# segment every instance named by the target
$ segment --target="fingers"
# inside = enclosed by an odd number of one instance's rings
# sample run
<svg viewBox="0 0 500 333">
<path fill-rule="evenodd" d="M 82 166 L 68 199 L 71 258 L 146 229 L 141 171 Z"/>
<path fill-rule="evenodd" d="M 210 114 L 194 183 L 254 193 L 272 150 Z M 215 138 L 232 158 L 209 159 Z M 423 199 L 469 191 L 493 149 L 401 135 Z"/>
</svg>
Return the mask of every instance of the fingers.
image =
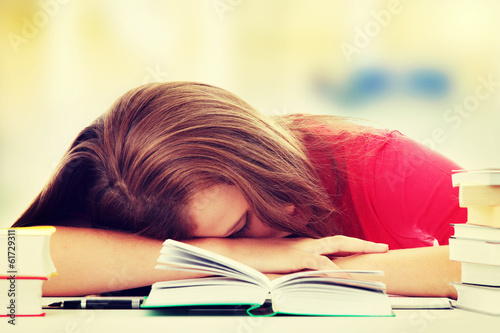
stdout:
<svg viewBox="0 0 500 333">
<path fill-rule="evenodd" d="M 340 267 L 338 266 L 327 257 L 317 254 L 315 255 L 310 255 L 305 261 L 305 269 L 318 270 L 326 270 L 330 271 L 333 270 L 337 270 L 341 272 L 337 273 L 328 273 L 327 275 L 332 277 L 341 278 L 350 278 L 350 275 L 346 273 L 342 273 Z"/>
<path fill-rule="evenodd" d="M 321 239 L 321 244 L 323 251 L 319 254 L 333 254 L 341 252 L 354 253 L 379 253 L 388 251 L 388 244 L 381 244 L 350 237 L 338 235 Z"/>
<path fill-rule="evenodd" d="M 382 253 L 388 251 L 388 245 L 386 244 L 376 243 L 346 236 L 337 235 L 337 236 L 327 237 L 319 239 L 311 240 L 305 245 L 309 248 L 303 250 L 314 252 L 312 253 L 323 255 L 328 254 L 339 255 L 361 253 Z"/>
<path fill-rule="evenodd" d="M 340 268 L 328 258 L 322 255 L 316 254 L 306 256 L 303 260 L 303 266 L 305 269 L 320 270 L 340 270 Z"/>
</svg>

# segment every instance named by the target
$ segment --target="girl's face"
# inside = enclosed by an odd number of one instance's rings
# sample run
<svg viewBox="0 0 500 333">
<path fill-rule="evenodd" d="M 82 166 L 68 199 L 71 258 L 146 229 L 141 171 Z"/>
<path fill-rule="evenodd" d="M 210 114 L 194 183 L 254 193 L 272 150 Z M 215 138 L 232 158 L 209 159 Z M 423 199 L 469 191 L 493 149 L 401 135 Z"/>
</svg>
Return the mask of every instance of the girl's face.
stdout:
<svg viewBox="0 0 500 333">
<path fill-rule="evenodd" d="M 271 228 L 258 219 L 252 211 L 242 192 L 238 187 L 231 185 L 217 185 L 196 194 L 189 204 L 188 209 L 191 221 L 195 224 L 193 237 L 238 237 L 261 238 L 271 237 L 275 238 L 284 237 L 291 233 Z M 292 205 L 284 208 L 292 213 L 294 208 Z"/>
</svg>

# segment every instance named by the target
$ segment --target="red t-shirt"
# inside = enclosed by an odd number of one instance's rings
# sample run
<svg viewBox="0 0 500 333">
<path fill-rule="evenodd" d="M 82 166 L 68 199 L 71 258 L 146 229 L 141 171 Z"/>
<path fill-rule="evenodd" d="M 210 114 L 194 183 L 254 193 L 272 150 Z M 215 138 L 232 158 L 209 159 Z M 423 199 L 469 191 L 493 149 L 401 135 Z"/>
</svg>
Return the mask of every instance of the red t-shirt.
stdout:
<svg viewBox="0 0 500 333">
<path fill-rule="evenodd" d="M 319 126 L 313 130 L 322 138 L 324 148 L 320 149 L 305 142 L 312 162 L 317 166 L 321 178 L 332 200 L 336 201 L 342 213 L 339 223 L 344 235 L 388 244 L 390 249 L 410 248 L 437 245 L 447 245 L 453 230 L 449 223 L 466 223 L 466 209 L 458 206 L 458 189 L 452 186 L 451 170 L 461 169 L 458 165 L 427 147 L 408 138 L 396 131 L 374 129 L 359 135 L 333 134 L 327 127 Z M 332 157 L 339 172 L 334 172 L 331 161 Z M 344 187 L 337 179 L 345 175 Z"/>
</svg>

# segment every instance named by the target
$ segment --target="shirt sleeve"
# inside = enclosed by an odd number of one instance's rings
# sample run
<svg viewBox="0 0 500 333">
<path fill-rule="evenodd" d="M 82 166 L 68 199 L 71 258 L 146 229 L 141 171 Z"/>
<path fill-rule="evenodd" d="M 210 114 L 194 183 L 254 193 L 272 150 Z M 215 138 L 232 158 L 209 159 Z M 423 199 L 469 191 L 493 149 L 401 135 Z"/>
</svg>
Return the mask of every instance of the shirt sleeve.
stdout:
<svg viewBox="0 0 500 333">
<path fill-rule="evenodd" d="M 373 182 L 368 189 L 370 199 L 376 219 L 366 230 L 368 238 L 387 238 L 379 240 L 392 244 L 391 248 L 406 248 L 448 244 L 452 231 L 451 223 L 462 223 L 466 221 L 466 209 L 458 207 L 458 189 L 452 186 L 451 177 L 452 170 L 459 169 L 458 165 L 443 156 L 421 144 L 412 140 L 397 132 L 391 132 L 386 141 L 380 148 L 375 158 L 373 168 Z"/>
</svg>

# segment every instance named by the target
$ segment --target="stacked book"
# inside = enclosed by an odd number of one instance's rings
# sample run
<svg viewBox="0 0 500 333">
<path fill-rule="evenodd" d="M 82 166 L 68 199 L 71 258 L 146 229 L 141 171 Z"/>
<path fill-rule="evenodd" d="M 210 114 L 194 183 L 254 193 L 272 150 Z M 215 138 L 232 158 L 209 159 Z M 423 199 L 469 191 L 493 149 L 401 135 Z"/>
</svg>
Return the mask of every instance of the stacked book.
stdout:
<svg viewBox="0 0 500 333">
<path fill-rule="evenodd" d="M 20 228 L 0 229 L 0 317 L 8 317 L 9 323 L 15 325 L 16 317 L 31 316 L 43 316 L 42 307 L 42 283 L 57 272 L 50 256 L 50 237 L 55 231 L 55 227 L 36 227 Z"/>
<path fill-rule="evenodd" d="M 500 169 L 485 169 L 487 170 L 462 171 L 452 174 L 453 186 L 459 186 L 459 206 L 467 208 L 467 224 L 454 224 L 454 235 L 450 240 L 450 259 L 461 263 L 462 274 L 461 283 L 452 283 L 457 290 L 458 296 L 456 307 L 500 316 Z"/>
</svg>

